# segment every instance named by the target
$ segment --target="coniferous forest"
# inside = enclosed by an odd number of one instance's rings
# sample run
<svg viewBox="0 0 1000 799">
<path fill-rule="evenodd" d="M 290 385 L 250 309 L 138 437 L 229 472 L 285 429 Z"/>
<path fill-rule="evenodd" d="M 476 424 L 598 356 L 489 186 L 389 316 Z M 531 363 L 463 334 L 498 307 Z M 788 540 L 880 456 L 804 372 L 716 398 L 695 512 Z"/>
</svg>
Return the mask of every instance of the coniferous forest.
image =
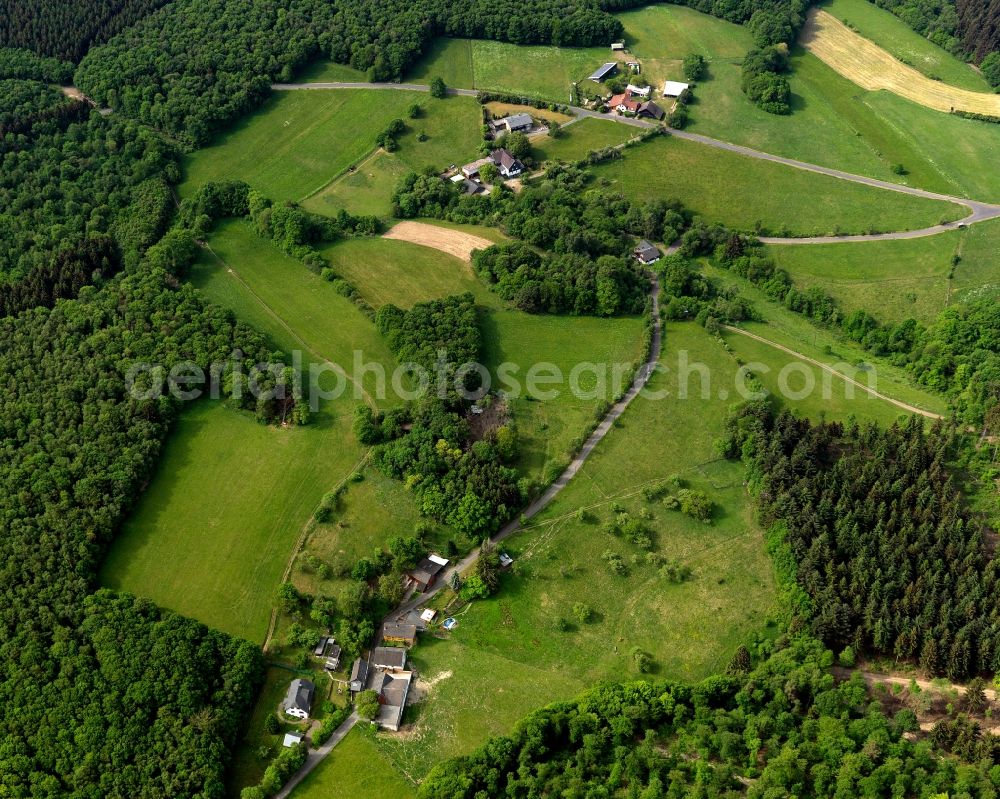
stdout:
<svg viewBox="0 0 1000 799">
<path fill-rule="evenodd" d="M 777 415 L 762 402 L 748 404 L 730 423 L 730 438 L 723 444 L 728 456 L 742 456 L 749 468 L 748 480 L 775 551 L 787 551 L 795 562 L 794 578 L 805 597 L 799 608 L 800 619 L 826 644 L 918 663 L 928 673 L 960 680 L 979 674 L 996 672 L 1000 663 L 1000 609 L 997 604 L 999 565 L 987 552 L 983 521 L 969 515 L 948 465 L 955 448 L 954 430 L 942 422 L 925 431 L 923 419 L 913 415 L 906 424 L 883 428 L 873 425 L 814 424 L 785 412 Z"/>
</svg>

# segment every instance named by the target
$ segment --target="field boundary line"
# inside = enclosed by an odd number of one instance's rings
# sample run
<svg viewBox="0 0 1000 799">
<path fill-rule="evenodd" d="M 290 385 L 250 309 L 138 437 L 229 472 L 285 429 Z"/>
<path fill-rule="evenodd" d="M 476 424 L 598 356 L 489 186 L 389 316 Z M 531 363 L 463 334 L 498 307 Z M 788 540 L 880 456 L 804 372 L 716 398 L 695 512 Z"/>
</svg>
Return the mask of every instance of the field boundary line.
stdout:
<svg viewBox="0 0 1000 799">
<path fill-rule="evenodd" d="M 297 556 L 301 552 L 317 524 L 313 511 L 303 526 L 287 561 L 281 580 L 282 584 L 288 582 Z M 336 492 L 344 485 L 350 477 L 366 464 L 373 452 L 370 447 L 347 473 L 326 493 Z M 277 606 L 272 606 L 268 629 L 261 649 L 266 652 L 275 631 L 278 614 Z"/>
<path fill-rule="evenodd" d="M 205 249 L 242 285 L 273 318 L 277 320 L 296 341 L 310 354 L 317 358 L 325 365 L 330 365 L 341 375 L 350 382 L 360 391 L 368 405 L 374 410 L 378 410 L 377 404 L 361 383 L 340 366 L 316 351 L 269 305 L 260 296 L 233 267 L 213 250 L 209 243 L 205 241 L 200 244 Z"/>
<path fill-rule="evenodd" d="M 348 175 L 364 166 L 384 149 L 377 146 L 363 156 L 361 160 L 344 168 L 323 184 L 316 189 L 310 192 L 297 201 L 300 205 L 344 178 Z"/>
<path fill-rule="evenodd" d="M 812 364 L 831 374 L 840 378 L 856 387 L 860 388 L 873 397 L 887 402 L 906 411 L 934 419 L 943 419 L 943 416 L 882 394 L 824 363 L 795 350 L 741 328 L 730 325 L 722 324 L 721 328 L 727 331 L 742 335 L 779 350 Z"/>
</svg>

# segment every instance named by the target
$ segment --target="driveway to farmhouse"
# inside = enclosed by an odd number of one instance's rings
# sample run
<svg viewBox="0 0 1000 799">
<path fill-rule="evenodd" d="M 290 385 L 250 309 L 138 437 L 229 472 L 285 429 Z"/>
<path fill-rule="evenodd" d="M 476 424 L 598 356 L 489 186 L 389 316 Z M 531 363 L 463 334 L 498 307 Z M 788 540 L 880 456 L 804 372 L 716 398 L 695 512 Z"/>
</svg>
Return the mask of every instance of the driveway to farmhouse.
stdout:
<svg viewBox="0 0 1000 799">
<path fill-rule="evenodd" d="M 776 155 L 694 133 L 666 127 L 667 132 L 672 136 L 741 155 L 872 187 L 927 199 L 949 202 L 967 207 L 971 214 L 958 221 L 940 224 L 917 230 L 862 235 L 788 238 L 762 237 L 761 242 L 769 244 L 809 244 L 911 239 L 954 230 L 960 227 L 1000 217 L 1000 205 L 932 192 Z M 277 91 L 350 89 L 401 90 L 430 92 L 429 85 L 396 83 L 330 82 L 324 83 L 274 84 L 271 88 Z M 641 119 L 608 114 L 569 105 L 569 112 L 578 119 L 591 118 L 615 122 L 646 130 L 658 128 L 660 124 Z M 458 96 L 478 96 L 478 90 L 449 88 L 447 93 Z"/>
</svg>

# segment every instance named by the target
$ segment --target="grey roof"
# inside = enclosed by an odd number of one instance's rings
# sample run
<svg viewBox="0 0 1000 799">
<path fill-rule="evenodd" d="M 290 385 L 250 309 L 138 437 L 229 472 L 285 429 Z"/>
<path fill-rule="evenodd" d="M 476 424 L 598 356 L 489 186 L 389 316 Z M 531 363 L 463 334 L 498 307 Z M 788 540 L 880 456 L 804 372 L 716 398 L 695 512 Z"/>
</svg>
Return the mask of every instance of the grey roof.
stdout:
<svg viewBox="0 0 1000 799">
<path fill-rule="evenodd" d="M 368 663 L 361 658 L 357 658 L 354 663 L 352 669 L 350 679 L 351 682 L 359 682 L 363 685 L 367 678 L 368 670 Z"/>
<path fill-rule="evenodd" d="M 652 244 L 648 241 L 644 239 L 639 242 L 634 251 L 634 254 L 641 259 L 646 261 L 658 258 L 660 254 L 659 250 Z"/>
<path fill-rule="evenodd" d="M 499 166 L 510 171 L 513 168 L 523 168 L 522 163 L 505 148 L 498 148 L 492 152 L 491 156 L 494 163 Z"/>
<path fill-rule="evenodd" d="M 508 128 L 514 128 L 529 127 L 533 124 L 533 120 L 530 114 L 522 112 L 508 116 L 502 121 L 506 124 Z"/>
<path fill-rule="evenodd" d="M 649 101 L 641 104 L 638 111 L 639 115 L 646 115 L 658 120 L 663 118 L 666 114 L 655 102 Z"/>
<path fill-rule="evenodd" d="M 308 712 L 311 708 L 312 703 L 315 691 L 315 687 L 312 681 L 306 679 L 298 678 L 291 682 L 283 704 L 284 709 L 298 708 Z"/>
<path fill-rule="evenodd" d="M 411 624 L 386 623 L 383 628 L 383 637 L 389 638 L 408 639 L 412 639 L 416 637 L 417 630 L 415 625 Z"/>
<path fill-rule="evenodd" d="M 381 699 L 377 721 L 381 725 L 394 729 L 398 729 L 405 708 L 406 700 L 412 677 L 412 672 L 403 672 L 396 674 L 383 673 L 382 677 L 377 689 Z"/>
<path fill-rule="evenodd" d="M 406 659 L 406 650 L 396 647 L 377 647 L 372 651 L 371 661 L 374 666 L 385 668 L 396 668 L 401 669 L 405 667 Z"/>
<path fill-rule="evenodd" d="M 616 70 L 618 65 L 617 62 L 608 62 L 604 64 L 588 77 L 590 80 L 599 82 Z"/>
</svg>

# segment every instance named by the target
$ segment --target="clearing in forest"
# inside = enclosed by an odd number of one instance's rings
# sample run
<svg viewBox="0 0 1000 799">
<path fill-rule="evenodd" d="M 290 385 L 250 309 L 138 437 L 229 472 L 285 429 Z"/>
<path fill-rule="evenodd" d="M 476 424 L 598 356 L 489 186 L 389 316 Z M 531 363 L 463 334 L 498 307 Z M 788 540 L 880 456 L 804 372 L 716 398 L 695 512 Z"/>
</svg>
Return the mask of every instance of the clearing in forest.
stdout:
<svg viewBox="0 0 1000 799">
<path fill-rule="evenodd" d="M 800 41 L 803 46 L 838 72 L 866 90 L 886 90 L 930 108 L 946 112 L 954 110 L 1000 117 L 1000 96 L 958 88 L 930 78 L 895 58 L 879 46 L 850 29 L 827 11 L 814 10 L 803 29 Z"/>
</svg>

